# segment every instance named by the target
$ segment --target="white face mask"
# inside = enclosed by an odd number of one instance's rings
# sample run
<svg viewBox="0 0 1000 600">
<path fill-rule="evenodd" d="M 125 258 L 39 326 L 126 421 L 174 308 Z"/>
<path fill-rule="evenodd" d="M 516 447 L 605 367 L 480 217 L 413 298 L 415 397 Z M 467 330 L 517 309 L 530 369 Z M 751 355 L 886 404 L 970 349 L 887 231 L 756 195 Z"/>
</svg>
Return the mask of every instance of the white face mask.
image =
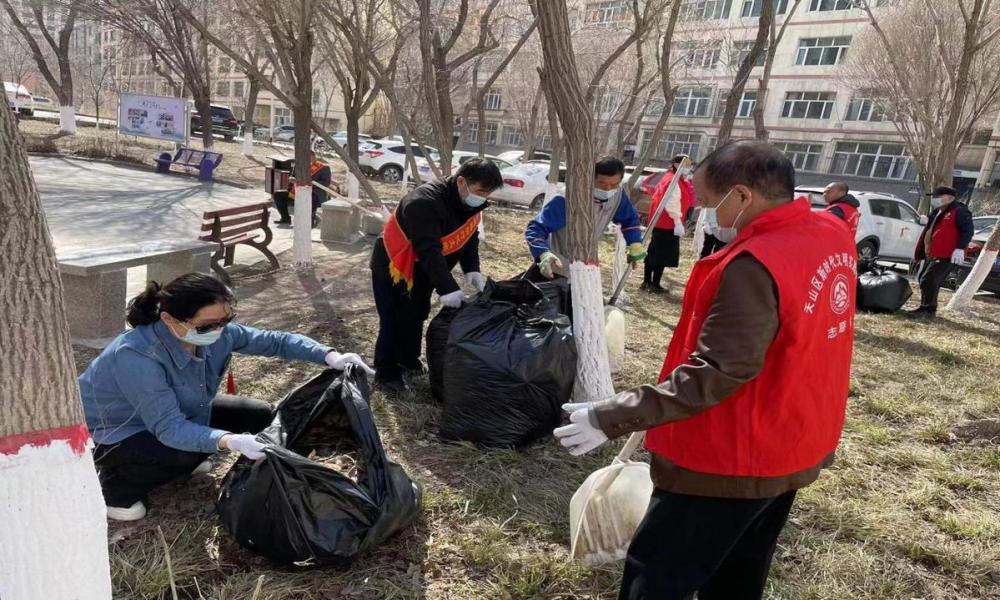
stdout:
<svg viewBox="0 0 1000 600">
<path fill-rule="evenodd" d="M 603 190 L 595 187 L 592 191 L 593 198 L 599 201 L 604 202 L 611 199 L 617 191 L 617 189 L 609 190 Z"/>
<path fill-rule="evenodd" d="M 732 226 L 730 227 L 722 227 L 718 226 L 714 227 L 713 235 L 720 241 L 725 244 L 731 243 L 737 237 L 738 233 L 737 226 L 745 209 L 743 209 L 738 214 Z M 717 224 L 717 211 L 726 201 L 735 188 L 731 188 L 716 207 L 706 208 L 706 221 Z"/>
<path fill-rule="evenodd" d="M 180 326 L 185 328 L 186 332 L 183 336 L 179 336 L 180 341 L 197 346 L 208 346 L 219 340 L 225 326 L 223 325 L 213 330 L 203 333 L 199 333 L 195 327 L 190 327 L 178 322 Z M 170 328 L 173 333 L 173 327 L 170 327 Z"/>
<path fill-rule="evenodd" d="M 944 202 L 943 198 L 939 197 L 932 197 L 930 202 L 932 207 L 936 209 L 936 208 L 940 208 L 944 203 Z"/>
</svg>

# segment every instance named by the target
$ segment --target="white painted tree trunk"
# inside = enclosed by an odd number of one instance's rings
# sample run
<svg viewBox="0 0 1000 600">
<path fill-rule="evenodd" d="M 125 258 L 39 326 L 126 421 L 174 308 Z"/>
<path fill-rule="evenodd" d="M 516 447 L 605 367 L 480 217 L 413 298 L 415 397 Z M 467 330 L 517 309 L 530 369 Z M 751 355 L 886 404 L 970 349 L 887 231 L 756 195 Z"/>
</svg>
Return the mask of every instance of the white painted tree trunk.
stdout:
<svg viewBox="0 0 1000 600">
<path fill-rule="evenodd" d="M 626 256 L 626 246 L 624 238 L 621 234 L 621 227 L 615 224 L 614 231 L 616 242 L 614 254 L 612 260 L 612 271 L 609 295 L 613 294 L 616 287 L 629 268 Z M 616 301 L 616 305 L 623 305 L 628 304 L 629 300 L 627 292 L 623 289 Z"/>
<path fill-rule="evenodd" d="M 574 320 L 574 336 L 578 352 L 577 377 L 574 389 L 574 402 L 593 402 L 613 397 L 614 391 L 611 376 L 607 343 L 605 337 L 605 320 L 603 290 L 599 266 L 574 260 L 569 266 Z"/>
<path fill-rule="evenodd" d="M 296 185 L 294 207 L 293 248 L 294 262 L 297 267 L 307 267 L 312 265 L 312 185 Z"/>
<path fill-rule="evenodd" d="M 347 198 L 352 201 L 358 201 L 360 194 L 360 186 L 359 181 L 353 173 L 348 172 L 346 180 L 347 184 Z"/>
<path fill-rule="evenodd" d="M 247 131 L 247 127 L 244 125 L 244 132 L 242 144 L 242 153 L 247 156 L 253 156 L 254 152 L 254 145 L 253 143 L 254 139 L 253 134 L 252 127 L 250 127 L 250 131 Z"/>
<path fill-rule="evenodd" d="M 408 192 L 409 174 L 409 170 L 408 166 L 403 168 L 401 180 L 401 192 L 404 196 Z"/>
<path fill-rule="evenodd" d="M 967 308 L 975 295 L 991 271 L 1000 251 L 1000 225 L 996 225 L 990 237 L 966 279 L 955 293 L 947 306 L 945 310 L 959 310 Z"/>
<path fill-rule="evenodd" d="M 75 107 L 71 106 L 62 106 L 59 108 L 60 120 L 60 131 L 75 135 L 77 129 L 76 120 L 76 114 Z"/>
<path fill-rule="evenodd" d="M 55 440 L 43 445 L 23 445 L 16 454 L 0 454 L 0 546 L 0 599 L 25 599 L 62 598 L 80 600 L 109 600 L 112 596 L 107 540 L 106 511 L 91 452 L 92 442 L 78 452 L 65 440 Z"/>
</svg>

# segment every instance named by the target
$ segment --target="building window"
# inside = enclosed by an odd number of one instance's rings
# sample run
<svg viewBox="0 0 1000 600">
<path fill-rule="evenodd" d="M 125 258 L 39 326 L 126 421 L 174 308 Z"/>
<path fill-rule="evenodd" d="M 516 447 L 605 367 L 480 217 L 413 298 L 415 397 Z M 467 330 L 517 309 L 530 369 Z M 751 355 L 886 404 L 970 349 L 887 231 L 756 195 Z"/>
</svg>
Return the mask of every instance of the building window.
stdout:
<svg viewBox="0 0 1000 600">
<path fill-rule="evenodd" d="M 591 108 L 596 116 L 610 117 L 617 110 L 618 106 L 616 102 L 618 95 L 614 93 L 606 86 L 599 86 L 594 89 L 594 93 L 591 102 Z"/>
<path fill-rule="evenodd" d="M 978 129 L 970 133 L 968 143 L 972 145 L 979 145 L 984 146 L 988 145 L 993 133 L 993 129 Z"/>
<path fill-rule="evenodd" d="M 553 144 L 552 138 L 549 133 L 544 133 L 540 138 L 537 144 L 537 148 L 541 150 L 545 150 L 551 152 Z"/>
<path fill-rule="evenodd" d="M 292 124 L 292 118 L 290 109 L 282 107 L 274 107 L 274 126 L 278 127 Z"/>
<path fill-rule="evenodd" d="M 756 91 L 744 91 L 742 95 L 737 113 L 737 118 L 751 118 L 756 104 L 758 92 Z"/>
<path fill-rule="evenodd" d="M 501 110 L 502 102 L 501 90 L 490 89 L 483 97 L 483 109 L 495 111 Z"/>
<path fill-rule="evenodd" d="M 237 81 L 232 83 L 232 90 L 233 97 L 240 98 L 244 98 L 245 85 L 245 81 Z"/>
<path fill-rule="evenodd" d="M 503 128 L 503 137 L 502 139 L 503 145 L 519 147 L 524 146 L 524 137 L 519 125 L 505 125 Z"/>
<path fill-rule="evenodd" d="M 223 56 L 218 59 L 218 73 L 223 74 L 229 73 L 231 69 L 231 58 Z"/>
<path fill-rule="evenodd" d="M 743 4 L 741 13 L 741 17 L 759 17 L 761 14 L 764 2 L 761 0 L 743 0 Z M 788 0 L 778 0 L 775 7 L 776 14 L 784 14 L 787 10 Z"/>
<path fill-rule="evenodd" d="M 916 180 L 916 170 L 903 144 L 852 142 L 837 142 L 831 172 L 831 173 L 864 177 L 904 180 Z"/>
<path fill-rule="evenodd" d="M 655 97 L 650 100 L 646 113 L 646 116 L 651 117 L 658 118 L 662 115 L 665 105 L 665 99 L 662 97 Z"/>
<path fill-rule="evenodd" d="M 850 102 L 845 119 L 848 121 L 866 121 L 879 122 L 892 120 L 892 116 L 881 101 L 877 98 L 869 91 L 862 90 L 856 93 Z"/>
<path fill-rule="evenodd" d="M 694 20 L 717 20 L 728 19 L 730 12 L 732 0 L 688 0 L 683 8 L 684 12 L 686 18 Z"/>
<path fill-rule="evenodd" d="M 775 142 L 774 145 L 785 154 L 792 161 L 795 168 L 804 171 L 817 171 L 820 158 L 822 154 L 823 146 L 820 144 L 796 143 L 792 142 Z"/>
<path fill-rule="evenodd" d="M 498 122 L 488 122 L 485 131 L 485 144 L 496 145 L 497 141 L 499 126 Z"/>
<path fill-rule="evenodd" d="M 840 64 L 844 59 L 851 41 L 851 36 L 804 38 L 800 40 L 795 65 L 833 65 Z"/>
<path fill-rule="evenodd" d="M 216 85 L 216 96 L 224 98 L 230 96 L 230 81 L 219 81 Z"/>
<path fill-rule="evenodd" d="M 719 65 L 721 54 L 720 43 L 706 42 L 685 42 L 678 45 L 683 61 L 687 66 L 697 68 L 712 69 Z"/>
<path fill-rule="evenodd" d="M 591 2 L 586 4 L 586 13 L 585 22 L 589 24 L 608 25 L 624 21 L 627 17 L 629 9 L 625 0 L 606 0 L 599 2 Z"/>
<path fill-rule="evenodd" d="M 479 125 L 478 120 L 471 120 L 467 122 L 466 131 L 466 138 L 469 143 L 478 143 L 479 133 Z"/>
<path fill-rule="evenodd" d="M 836 92 L 787 92 L 783 107 L 782 117 L 805 119 L 830 119 L 836 96 Z"/>
<path fill-rule="evenodd" d="M 671 133 L 667 132 L 662 135 L 661 139 L 654 152 L 654 157 L 659 160 L 669 160 L 679 154 L 686 154 L 693 160 L 698 160 L 701 144 L 701 135 L 696 133 Z M 644 130 L 641 138 L 640 153 L 645 152 L 651 141 L 653 130 Z"/>
<path fill-rule="evenodd" d="M 853 7 L 853 0 L 810 0 L 809 11 L 820 12 L 824 11 L 847 10 Z"/>
<path fill-rule="evenodd" d="M 693 88 L 678 92 L 674 100 L 671 115 L 685 117 L 701 117 L 708 116 L 711 90 L 707 88 Z"/>
<path fill-rule="evenodd" d="M 741 40 L 743 41 L 734 42 L 730 56 L 729 66 L 737 68 L 742 65 L 744 61 L 749 54 L 754 44 L 754 40 Z M 754 65 L 754 67 L 764 67 L 767 56 L 767 48 L 766 45 Z"/>
</svg>

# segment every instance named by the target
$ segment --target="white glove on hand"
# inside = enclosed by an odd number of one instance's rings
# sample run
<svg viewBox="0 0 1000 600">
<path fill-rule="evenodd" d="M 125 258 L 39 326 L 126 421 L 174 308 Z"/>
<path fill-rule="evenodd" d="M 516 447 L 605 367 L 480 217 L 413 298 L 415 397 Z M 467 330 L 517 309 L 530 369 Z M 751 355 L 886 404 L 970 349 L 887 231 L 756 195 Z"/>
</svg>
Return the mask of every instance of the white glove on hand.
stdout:
<svg viewBox="0 0 1000 600">
<path fill-rule="evenodd" d="M 548 279 L 553 279 L 555 275 L 554 268 L 562 268 L 563 266 L 561 262 L 557 256 L 551 252 L 545 251 L 539 258 L 538 266 L 542 275 Z"/>
<path fill-rule="evenodd" d="M 964 263 L 965 253 L 963 249 L 957 249 L 952 252 L 951 258 L 951 262 L 956 265 L 960 265 Z"/>
<path fill-rule="evenodd" d="M 369 375 L 374 375 L 375 371 L 367 365 L 359 355 L 354 353 L 346 353 L 342 354 L 335 351 L 331 351 L 326 355 L 325 360 L 326 364 L 331 368 L 336 370 L 343 371 L 349 364 L 354 365 L 362 369 Z"/>
<path fill-rule="evenodd" d="M 674 235 L 678 237 L 683 237 L 685 234 L 685 228 L 683 223 L 677 222 L 674 227 Z"/>
<path fill-rule="evenodd" d="M 608 437 L 598 428 L 594 427 L 590 422 L 590 403 L 567 403 L 562 406 L 563 411 L 569 413 L 570 424 L 556 429 L 552 432 L 560 443 L 574 456 L 580 456 L 600 446 L 608 441 Z"/>
<path fill-rule="evenodd" d="M 469 272 L 464 275 L 466 285 L 475 287 L 476 291 L 482 292 L 485 287 L 486 281 L 483 275 L 479 272 Z"/>
<path fill-rule="evenodd" d="M 256 460 L 264 457 L 263 449 L 266 445 L 258 441 L 254 435 L 246 434 L 227 434 L 225 438 L 226 446 L 229 449 L 235 451 L 252 460 Z"/>
<path fill-rule="evenodd" d="M 464 293 L 460 290 L 456 290 L 456 291 L 440 296 L 440 301 L 443 306 L 454 308 L 460 308 L 465 298 Z"/>
</svg>

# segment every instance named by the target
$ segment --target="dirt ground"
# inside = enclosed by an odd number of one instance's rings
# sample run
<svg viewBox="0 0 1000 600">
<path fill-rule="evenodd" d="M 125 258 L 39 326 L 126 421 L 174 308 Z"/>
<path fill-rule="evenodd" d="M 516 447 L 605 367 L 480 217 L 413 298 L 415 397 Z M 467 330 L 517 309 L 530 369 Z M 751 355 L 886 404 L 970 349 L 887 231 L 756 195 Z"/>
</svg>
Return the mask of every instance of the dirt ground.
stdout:
<svg viewBox="0 0 1000 600">
<path fill-rule="evenodd" d="M 977 317 L 948 315 L 934 323 L 917 323 L 899 316 L 859 315 L 849 414 L 837 463 L 819 481 L 801 492 L 776 554 L 767 597 L 784 599 L 997 598 L 1000 587 L 1000 448 L 995 420 L 1000 413 L 1000 312 L 994 300 L 976 300 Z M 481 451 L 469 446 L 443 444 L 436 438 L 437 407 L 423 378 L 409 397 L 390 401 L 376 391 L 370 399 L 387 449 L 425 489 L 424 511 L 415 526 L 359 559 L 349 570 L 286 568 L 241 549 L 220 527 L 212 511 L 218 487 L 233 457 L 222 459 L 210 475 L 176 483 L 152 495 L 149 517 L 137 523 L 111 525 L 111 550 L 116 599 L 169 598 L 172 577 L 180 598 L 281 600 L 349 598 L 464 599 L 591 599 L 615 597 L 621 565 L 590 569 L 568 561 L 568 501 L 587 474 L 609 462 L 621 443 L 612 443 L 590 457 L 572 458 L 549 439 L 522 450 Z M 371 355 L 377 322 L 369 286 L 368 245 L 359 245 L 344 257 L 344 247 L 317 245 L 314 271 L 285 270 L 236 280 L 241 319 L 253 326 L 304 333 L 341 349 Z M 665 298 L 639 294 L 635 277 L 629 286 L 627 368 L 615 378 L 618 389 L 655 379 L 670 332 L 678 316 L 681 285 Z M 483 272 L 500 279 L 525 269 L 528 260 L 521 233 L 528 217 L 525 212 L 490 210 L 483 253 Z M 237 355 L 232 366 L 241 393 L 274 402 L 318 370 L 317 366 Z M 77 349 L 78 368 L 84 369 L 93 352 Z M 682 282 L 692 262 L 689 256 L 673 279 Z M 167 541 L 171 565 L 168 569 L 159 528 Z"/>
</svg>

